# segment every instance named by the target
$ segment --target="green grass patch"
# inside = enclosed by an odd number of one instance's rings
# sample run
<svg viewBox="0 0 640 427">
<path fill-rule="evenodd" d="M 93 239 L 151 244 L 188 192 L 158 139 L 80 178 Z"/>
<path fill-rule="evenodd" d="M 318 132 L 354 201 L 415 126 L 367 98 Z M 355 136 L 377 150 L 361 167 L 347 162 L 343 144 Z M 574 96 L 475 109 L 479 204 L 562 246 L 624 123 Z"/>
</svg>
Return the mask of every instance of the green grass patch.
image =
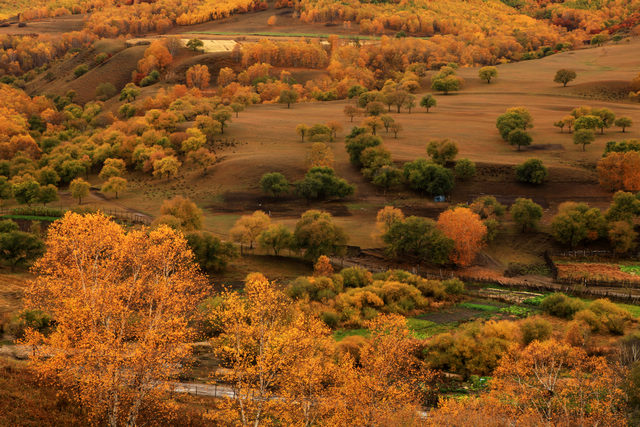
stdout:
<svg viewBox="0 0 640 427">
<path fill-rule="evenodd" d="M 640 306 L 621 303 L 616 303 L 617 306 L 623 309 L 628 311 L 632 316 L 636 318 L 640 317 Z"/>
<path fill-rule="evenodd" d="M 464 302 L 457 305 L 460 307 L 469 309 L 474 310 L 488 312 L 496 312 L 500 310 L 500 307 L 495 306 L 493 305 L 483 304 Z"/>
<path fill-rule="evenodd" d="M 355 329 L 339 329 L 333 332 L 332 336 L 337 343 L 347 337 L 356 335 L 368 338 L 370 334 L 369 330 L 365 328 L 359 328 Z"/>
<path fill-rule="evenodd" d="M 513 306 L 505 307 L 499 309 L 499 312 L 520 317 L 527 317 L 532 311 L 531 309 L 524 307 L 516 305 L 511 305 Z"/>
<path fill-rule="evenodd" d="M 623 272 L 635 275 L 640 275 L 640 265 L 619 265 L 620 270 Z"/>
<path fill-rule="evenodd" d="M 0 218 L 5 219 L 31 220 L 32 221 L 44 221 L 53 222 L 61 218 L 59 217 L 42 216 L 26 215 L 3 215 L 5 216 L 0 216 Z"/>
<path fill-rule="evenodd" d="M 413 317 L 415 318 L 407 318 L 407 325 L 409 329 L 417 339 L 425 339 L 433 336 L 438 334 L 446 332 L 456 327 L 456 324 L 452 323 L 448 324 L 438 324 L 434 322 L 427 320 Z"/>
<path fill-rule="evenodd" d="M 525 304 L 533 306 L 540 306 L 541 302 L 546 298 L 547 294 L 543 295 L 542 295 L 526 299 L 522 301 L 524 305 Z"/>
</svg>

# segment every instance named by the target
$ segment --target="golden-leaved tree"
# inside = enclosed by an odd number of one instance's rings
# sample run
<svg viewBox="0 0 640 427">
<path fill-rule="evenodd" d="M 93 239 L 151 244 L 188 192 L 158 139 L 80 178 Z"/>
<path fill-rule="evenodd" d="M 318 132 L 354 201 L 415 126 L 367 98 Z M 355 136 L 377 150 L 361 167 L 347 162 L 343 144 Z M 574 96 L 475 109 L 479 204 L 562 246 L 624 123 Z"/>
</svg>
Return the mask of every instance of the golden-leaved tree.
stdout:
<svg viewBox="0 0 640 427">
<path fill-rule="evenodd" d="M 151 231 L 145 229 L 126 232 L 121 226 L 102 214 L 81 215 L 70 213 L 49 228 L 46 253 L 34 266 L 35 279 L 27 291 L 26 308 L 43 310 L 54 318 L 56 326 L 48 336 L 31 330 L 25 341 L 34 347 L 31 363 L 39 374 L 54 381 L 85 409 L 93 422 L 112 425 L 137 425 L 144 414 L 166 407 L 161 396 L 168 386 L 167 380 L 178 372 L 182 362 L 191 354 L 189 316 L 199 298 L 202 278 L 193 262 L 193 255 L 182 235 L 165 225 Z"/>
<path fill-rule="evenodd" d="M 381 315 L 366 324 L 372 334 L 360 351 L 360 360 L 358 364 L 347 358 L 340 365 L 337 377 L 337 383 L 331 394 L 331 410 L 327 420 L 327 425 L 353 426 L 375 425 L 380 426 L 391 426 L 404 425 L 409 426 L 422 425 L 424 421 L 421 415 L 422 408 L 427 399 L 432 396 L 432 386 L 435 376 L 433 372 L 427 369 L 425 363 L 416 357 L 418 350 L 418 343 L 407 327 L 406 318 L 399 315 Z"/>
<path fill-rule="evenodd" d="M 434 426 L 447 425 L 511 425 L 534 426 L 547 425 L 566 426 L 573 425 L 606 426 L 625 425 L 625 398 L 619 370 L 602 357 L 588 356 L 583 349 L 551 339 L 541 342 L 536 340 L 524 348 L 515 346 L 501 361 L 491 382 L 491 390 L 477 397 L 463 400 L 444 399 L 438 408 L 430 413 L 429 424 Z"/>
<path fill-rule="evenodd" d="M 255 273 L 248 276 L 243 294 L 231 291 L 222 293 L 219 304 L 211 314 L 213 323 L 221 327 L 222 333 L 212 340 L 212 346 L 226 369 L 219 369 L 213 379 L 232 386 L 234 397 L 218 402 L 217 411 L 208 414 L 213 421 L 226 425 L 269 425 L 275 421 L 284 425 L 308 426 L 319 425 L 359 426 L 366 425 L 418 425 L 421 421 L 420 410 L 431 387 L 432 375 L 417 357 L 417 341 L 412 337 L 403 316 L 381 316 L 370 322 L 371 336 L 361 348 L 359 361 L 338 351 L 327 327 L 304 304 L 298 305 L 286 296 L 275 283 L 270 282 L 261 274 Z"/>
<path fill-rule="evenodd" d="M 274 417 L 281 418 L 296 425 L 312 425 L 326 410 L 327 400 L 321 398 L 326 392 L 326 385 L 333 371 L 332 366 L 333 343 L 327 327 L 318 319 L 296 310 L 291 301 L 275 284 L 270 282 L 261 274 L 255 273 L 248 276 L 243 295 L 230 291 L 221 296 L 222 303 L 211 313 L 215 323 L 222 326 L 223 331 L 212 343 L 218 356 L 228 364 L 228 368 L 214 378 L 231 386 L 234 392 L 233 398 L 220 402 L 219 409 L 211 416 L 218 421 L 235 419 L 242 425 L 259 425 Z"/>
</svg>

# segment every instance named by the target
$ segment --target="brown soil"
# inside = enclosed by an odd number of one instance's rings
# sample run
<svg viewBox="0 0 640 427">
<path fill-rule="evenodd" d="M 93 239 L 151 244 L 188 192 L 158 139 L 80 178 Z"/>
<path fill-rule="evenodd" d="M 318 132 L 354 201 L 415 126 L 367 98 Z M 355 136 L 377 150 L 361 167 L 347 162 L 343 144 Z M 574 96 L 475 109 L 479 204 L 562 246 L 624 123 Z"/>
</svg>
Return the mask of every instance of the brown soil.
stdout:
<svg viewBox="0 0 640 427">
<path fill-rule="evenodd" d="M 25 27 L 18 27 L 17 21 L 10 21 L 11 25 L 4 27 L 0 27 L 0 34 L 21 35 L 37 34 L 38 35 L 55 35 L 69 32 L 82 30 L 84 23 L 84 15 L 71 15 L 51 18 L 27 22 Z"/>
<path fill-rule="evenodd" d="M 273 32 L 284 33 L 325 34 L 351 35 L 358 36 L 358 25 L 354 24 L 351 28 L 345 28 L 342 24 L 322 23 L 304 23 L 293 17 L 293 8 L 285 8 L 283 9 L 272 9 L 244 14 L 238 14 L 222 20 L 187 26 L 177 27 L 168 32 L 174 34 L 199 34 L 198 37 L 209 38 L 205 33 L 211 31 L 243 34 Z M 273 15 L 277 15 L 276 25 L 272 26 L 267 25 L 267 20 Z M 231 37 L 241 39 L 250 39 L 254 37 L 237 35 Z"/>
<path fill-rule="evenodd" d="M 70 60 L 61 62 L 53 66 L 51 71 L 57 78 L 50 82 L 42 76 L 34 80 L 28 87 L 28 91 L 33 94 L 40 93 L 64 95 L 68 90 L 73 90 L 77 93 L 76 102 L 83 104 L 94 99 L 96 90 L 99 85 L 106 82 L 111 83 L 119 91 L 132 79 L 132 71 L 136 69 L 138 61 L 143 57 L 146 46 L 136 46 L 124 49 L 116 53 L 101 65 L 93 66 L 93 60 L 97 52 L 91 51 L 82 53 Z M 74 69 L 81 64 L 89 64 L 90 71 L 76 79 L 73 73 Z"/>
</svg>

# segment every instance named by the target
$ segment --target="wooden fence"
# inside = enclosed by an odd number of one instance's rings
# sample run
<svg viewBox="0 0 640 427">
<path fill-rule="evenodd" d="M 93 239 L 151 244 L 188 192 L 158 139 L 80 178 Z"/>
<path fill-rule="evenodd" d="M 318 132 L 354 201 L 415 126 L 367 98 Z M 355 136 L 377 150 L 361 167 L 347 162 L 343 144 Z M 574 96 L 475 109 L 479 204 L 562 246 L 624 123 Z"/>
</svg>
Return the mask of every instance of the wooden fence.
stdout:
<svg viewBox="0 0 640 427">
<path fill-rule="evenodd" d="M 89 213 L 102 212 L 104 215 L 109 216 L 121 221 L 133 224 L 151 225 L 152 217 L 138 212 L 133 212 L 123 209 L 111 208 L 107 208 L 89 205 L 85 205 L 77 209 L 71 209 L 51 208 L 51 211 L 60 211 L 63 216 L 66 212 L 70 211 L 82 213 Z M 0 217 L 5 216 L 40 216 L 47 217 L 46 212 L 38 212 L 36 207 L 31 214 L 28 209 L 18 208 L 19 209 L 4 207 L 0 207 Z"/>
</svg>

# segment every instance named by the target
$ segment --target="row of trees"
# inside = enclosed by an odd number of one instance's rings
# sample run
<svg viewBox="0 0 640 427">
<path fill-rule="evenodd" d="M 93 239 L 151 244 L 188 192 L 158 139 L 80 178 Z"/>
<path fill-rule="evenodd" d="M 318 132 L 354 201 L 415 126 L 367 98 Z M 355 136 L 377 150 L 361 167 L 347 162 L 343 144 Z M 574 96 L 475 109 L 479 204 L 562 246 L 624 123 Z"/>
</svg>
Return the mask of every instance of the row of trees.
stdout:
<svg viewBox="0 0 640 427">
<path fill-rule="evenodd" d="M 284 249 L 303 252 L 305 258 L 315 260 L 322 255 L 341 255 L 345 253 L 348 237 L 342 228 L 335 224 L 332 217 L 329 213 L 316 210 L 309 210 L 301 215 L 300 219 L 292 232 L 282 225 L 271 224 L 271 219 L 267 214 L 258 210 L 251 215 L 246 215 L 239 218 L 230 231 L 232 239 L 242 246 L 246 245 L 251 250 L 256 242 L 264 249 L 273 251 L 276 256 Z"/>
</svg>

